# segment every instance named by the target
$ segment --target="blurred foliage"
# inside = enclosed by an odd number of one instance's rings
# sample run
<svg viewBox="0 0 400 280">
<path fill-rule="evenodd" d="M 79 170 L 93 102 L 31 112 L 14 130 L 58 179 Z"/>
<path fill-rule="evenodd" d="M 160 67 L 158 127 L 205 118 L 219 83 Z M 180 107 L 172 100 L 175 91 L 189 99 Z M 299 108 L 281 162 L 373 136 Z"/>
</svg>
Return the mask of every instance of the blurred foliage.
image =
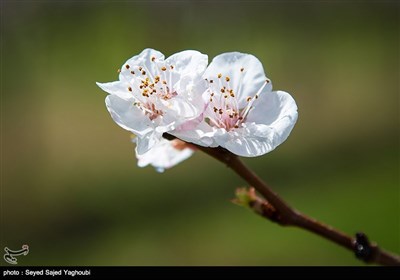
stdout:
<svg viewBox="0 0 400 280">
<path fill-rule="evenodd" d="M 267 156 L 244 160 L 280 194 L 299 209 L 350 234 L 363 231 L 388 250 L 400 253 L 399 192 L 399 4 L 394 1 L 358 2 L 302 1 L 298 2 L 220 1 L 128 1 L 124 2 L 92 1 L 1 1 L 1 247 L 20 248 L 23 243 L 31 246 L 29 255 L 18 258 L 21 265 L 362 265 L 353 255 L 339 247 L 299 229 L 281 228 L 230 202 L 236 188 L 246 184 L 224 166 L 199 152 L 186 162 L 160 175 L 150 168 L 137 168 L 129 134 L 113 122 L 104 106 L 105 94 L 94 83 L 117 80 L 116 70 L 130 57 L 149 47 L 160 50 L 167 56 L 185 49 L 195 49 L 209 55 L 209 59 L 220 53 L 235 50 L 256 55 L 262 62 L 275 88 L 289 91 L 299 104 L 299 120 L 288 141 Z"/>
</svg>

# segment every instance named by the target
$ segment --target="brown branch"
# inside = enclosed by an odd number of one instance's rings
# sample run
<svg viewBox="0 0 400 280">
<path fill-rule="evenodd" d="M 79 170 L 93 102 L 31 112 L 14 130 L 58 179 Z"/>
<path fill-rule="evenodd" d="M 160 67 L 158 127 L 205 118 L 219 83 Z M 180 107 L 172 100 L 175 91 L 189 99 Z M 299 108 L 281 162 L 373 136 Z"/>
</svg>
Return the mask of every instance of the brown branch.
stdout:
<svg viewBox="0 0 400 280">
<path fill-rule="evenodd" d="M 303 214 L 290 206 L 282 199 L 264 182 L 251 170 L 241 161 L 239 157 L 220 147 L 214 148 L 198 147 L 199 149 L 224 163 L 258 191 L 266 200 L 257 197 L 249 206 L 259 214 L 268 219 L 278 223 L 284 226 L 295 226 L 312 232 L 352 251 L 355 252 L 356 256 L 368 263 L 375 263 L 383 265 L 400 265 L 400 257 L 394 254 L 388 252 L 380 248 L 374 243 L 370 243 L 364 234 L 360 233 L 356 233 L 356 239 L 350 236 Z"/>
<path fill-rule="evenodd" d="M 376 243 L 370 243 L 365 234 L 361 233 L 357 233 L 355 238 L 344 233 L 303 214 L 290 206 L 281 198 L 263 181 L 241 161 L 239 157 L 220 147 L 216 148 L 195 146 L 207 154 L 224 163 L 247 182 L 251 186 L 255 188 L 265 199 L 259 198 L 251 188 L 246 197 L 247 205 L 260 215 L 283 226 L 295 226 L 314 233 L 354 252 L 356 257 L 368 263 L 374 263 L 383 265 L 400 266 L 400 257 L 392 253 L 386 251 L 378 247 Z M 175 139 L 173 135 L 164 134 L 164 137 L 169 140 Z M 243 190 L 239 190 L 241 195 L 246 195 Z M 240 198 L 235 203 L 243 204 Z"/>
</svg>

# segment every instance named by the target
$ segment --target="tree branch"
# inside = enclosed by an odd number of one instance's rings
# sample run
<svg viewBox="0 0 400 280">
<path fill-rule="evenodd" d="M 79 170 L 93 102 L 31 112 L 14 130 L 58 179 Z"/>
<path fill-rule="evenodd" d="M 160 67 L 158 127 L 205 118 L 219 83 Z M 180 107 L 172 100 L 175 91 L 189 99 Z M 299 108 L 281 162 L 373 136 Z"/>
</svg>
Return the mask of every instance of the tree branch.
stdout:
<svg viewBox="0 0 400 280">
<path fill-rule="evenodd" d="M 344 233 L 339 231 L 312 218 L 311 218 L 291 207 L 281 198 L 275 192 L 241 161 L 239 157 L 220 147 L 214 148 L 198 147 L 199 149 L 224 163 L 258 191 L 265 199 L 264 200 L 254 195 L 255 199 L 248 205 L 259 214 L 272 221 L 284 226 L 295 226 L 307 230 L 346 248 L 354 252 L 357 257 L 368 263 L 375 263 L 383 265 L 400 265 L 400 257 L 384 250 L 380 248 L 374 243 L 371 244 L 363 233 L 357 233 L 355 238 L 350 237 Z"/>
<path fill-rule="evenodd" d="M 220 147 L 214 148 L 204 147 L 196 145 L 198 149 L 224 163 L 247 182 L 251 186 L 255 188 L 265 199 L 259 198 L 251 188 L 248 192 L 241 190 L 236 191 L 238 199 L 235 202 L 242 205 L 248 206 L 258 214 L 266 218 L 283 226 L 295 226 L 314 233 L 354 252 L 356 257 L 368 263 L 374 263 L 383 265 L 400 266 L 400 258 L 399 256 L 381 249 L 376 243 L 370 243 L 366 235 L 358 232 L 354 238 L 328 225 L 322 223 L 298 211 L 290 206 L 281 198 L 263 181 L 241 161 L 239 157 Z M 169 140 L 175 139 L 173 135 L 164 134 L 164 137 Z"/>
</svg>

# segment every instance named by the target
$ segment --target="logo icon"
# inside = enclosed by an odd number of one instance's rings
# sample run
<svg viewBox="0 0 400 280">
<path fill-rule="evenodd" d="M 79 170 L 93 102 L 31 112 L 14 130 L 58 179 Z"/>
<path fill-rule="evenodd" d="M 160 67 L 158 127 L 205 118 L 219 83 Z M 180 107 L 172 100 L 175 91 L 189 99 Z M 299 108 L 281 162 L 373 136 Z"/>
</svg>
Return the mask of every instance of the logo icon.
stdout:
<svg viewBox="0 0 400 280">
<path fill-rule="evenodd" d="M 12 250 L 7 247 L 3 248 L 6 253 L 4 255 L 4 260 L 8 263 L 14 265 L 18 264 L 17 263 L 17 258 L 14 257 L 22 255 L 26 256 L 29 252 L 29 246 L 27 245 L 23 245 L 21 250 L 15 250 L 17 251 Z"/>
</svg>

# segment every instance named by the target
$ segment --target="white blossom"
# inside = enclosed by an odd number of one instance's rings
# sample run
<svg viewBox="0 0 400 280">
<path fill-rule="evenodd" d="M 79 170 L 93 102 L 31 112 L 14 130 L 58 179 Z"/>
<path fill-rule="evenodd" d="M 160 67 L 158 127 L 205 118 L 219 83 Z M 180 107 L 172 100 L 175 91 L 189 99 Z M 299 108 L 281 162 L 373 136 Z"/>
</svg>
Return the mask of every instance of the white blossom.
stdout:
<svg viewBox="0 0 400 280">
<path fill-rule="evenodd" d="M 235 52 L 221 54 L 214 58 L 204 73 L 204 77 L 208 84 L 208 90 L 203 96 L 207 104 L 202 120 L 193 130 L 177 131 L 174 135 L 182 139 L 202 146 L 215 147 L 220 146 L 238 155 L 249 157 L 259 156 L 271 151 L 286 140 L 296 122 L 298 116 L 296 103 L 289 93 L 282 91 L 272 91 L 272 83 L 266 76 L 261 62 L 252 55 Z"/>
<path fill-rule="evenodd" d="M 200 52 L 188 50 L 177 53 L 165 59 L 163 54 L 153 49 L 145 49 L 139 54 L 126 61 L 121 67 L 118 81 L 106 83 L 97 83 L 97 85 L 109 94 L 106 98 L 106 105 L 114 121 L 123 128 L 133 133 L 138 137 L 136 150 L 138 155 L 144 154 L 161 141 L 163 133 L 172 132 L 176 129 L 183 130 L 185 126 L 190 127 L 189 121 L 197 121 L 203 112 L 205 105 L 201 96 L 207 89 L 206 84 L 201 77 L 205 70 L 208 63 L 208 57 Z"/>
</svg>

